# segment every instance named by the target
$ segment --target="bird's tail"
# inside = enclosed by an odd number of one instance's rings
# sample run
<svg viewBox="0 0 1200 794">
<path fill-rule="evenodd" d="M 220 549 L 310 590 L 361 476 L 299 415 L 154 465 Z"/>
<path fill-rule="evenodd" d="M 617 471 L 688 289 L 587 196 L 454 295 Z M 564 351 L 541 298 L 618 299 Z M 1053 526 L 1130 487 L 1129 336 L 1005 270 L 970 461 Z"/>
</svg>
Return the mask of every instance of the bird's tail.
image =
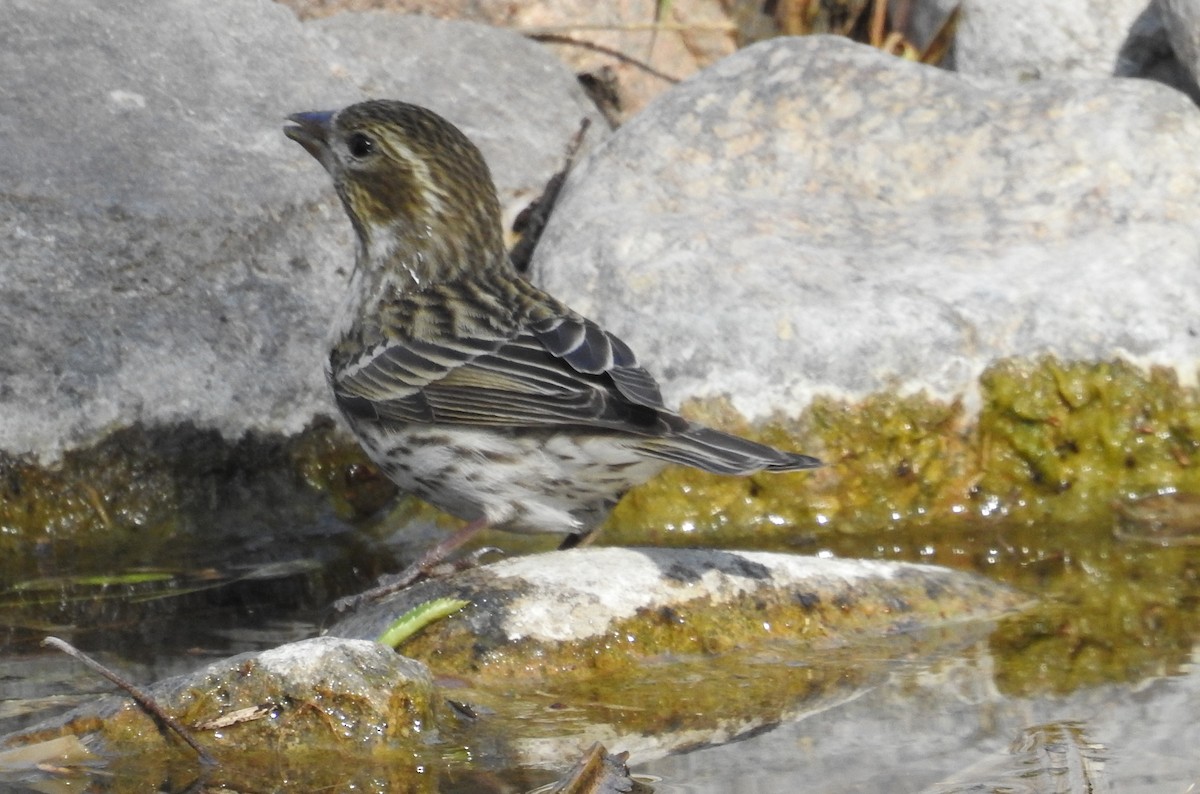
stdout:
<svg viewBox="0 0 1200 794">
<path fill-rule="evenodd" d="M 659 459 L 690 466 L 713 473 L 743 475 L 763 471 L 780 472 L 810 469 L 823 465 L 821 461 L 811 456 L 783 451 L 730 434 L 704 427 L 689 427 L 681 432 L 640 442 L 637 447 L 646 454 Z"/>
</svg>

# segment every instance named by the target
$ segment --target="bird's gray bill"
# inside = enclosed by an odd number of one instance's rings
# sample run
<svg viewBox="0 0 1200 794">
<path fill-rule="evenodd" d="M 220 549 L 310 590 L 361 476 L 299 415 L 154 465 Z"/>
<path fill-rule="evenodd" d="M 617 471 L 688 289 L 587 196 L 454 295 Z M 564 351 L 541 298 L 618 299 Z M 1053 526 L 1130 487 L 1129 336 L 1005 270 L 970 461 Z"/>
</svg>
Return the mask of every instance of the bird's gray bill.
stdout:
<svg viewBox="0 0 1200 794">
<path fill-rule="evenodd" d="M 329 132 L 335 111 L 313 111 L 292 114 L 286 118 L 295 124 L 284 127 L 284 134 L 301 145 L 313 156 L 320 160 L 319 152 L 327 146 Z"/>
</svg>

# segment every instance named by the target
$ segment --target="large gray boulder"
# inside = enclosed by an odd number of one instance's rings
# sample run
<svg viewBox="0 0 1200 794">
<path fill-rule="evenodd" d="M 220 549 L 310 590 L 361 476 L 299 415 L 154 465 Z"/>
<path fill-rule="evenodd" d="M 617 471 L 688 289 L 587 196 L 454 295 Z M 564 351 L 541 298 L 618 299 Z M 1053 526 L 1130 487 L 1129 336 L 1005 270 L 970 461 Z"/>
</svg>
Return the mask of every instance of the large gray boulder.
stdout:
<svg viewBox="0 0 1200 794">
<path fill-rule="evenodd" d="M 0 70 L 6 78 L 0 111 L 0 301 L 0 347 L 0 451 L 52 460 L 65 449 L 90 443 L 116 427 L 190 422 L 236 439 L 248 430 L 293 434 L 330 409 L 321 374 L 326 330 L 353 256 L 350 230 L 323 171 L 279 131 L 288 112 L 341 107 L 371 95 L 414 100 L 445 113 L 478 141 L 494 166 L 510 216 L 536 193 L 561 163 L 564 147 L 591 109 L 569 71 L 536 45 L 511 32 L 399 15 L 348 15 L 307 25 L 270 0 L 162 0 L 149 14 L 144 2 L 71 0 L 49 3 L 19 0 L 8 4 L 0 31 Z"/>
<path fill-rule="evenodd" d="M 982 370 L 999 357 L 1054 353 L 1068 359 L 1126 358 L 1173 366 L 1190 378 L 1197 362 L 1200 298 L 1200 115 L 1184 95 L 1145 80 L 1043 81 L 994 90 L 981 89 L 950 73 L 896 59 L 838 38 L 776 39 L 739 52 L 667 93 L 575 170 L 535 261 L 535 273 L 550 290 L 622 335 L 665 378 L 668 398 L 730 396 L 738 409 L 751 417 L 799 412 L 815 394 L 858 396 L 891 388 L 970 398 Z"/>
</svg>

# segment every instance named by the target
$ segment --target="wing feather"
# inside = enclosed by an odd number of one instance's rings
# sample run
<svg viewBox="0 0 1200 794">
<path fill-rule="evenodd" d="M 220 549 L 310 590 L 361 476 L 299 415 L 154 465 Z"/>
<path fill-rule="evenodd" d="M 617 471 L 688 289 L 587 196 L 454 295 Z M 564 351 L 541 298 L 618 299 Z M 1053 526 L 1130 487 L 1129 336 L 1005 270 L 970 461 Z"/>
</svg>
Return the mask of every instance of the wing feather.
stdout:
<svg viewBox="0 0 1200 794">
<path fill-rule="evenodd" d="M 373 347 L 331 374 L 330 379 L 340 406 L 350 414 L 389 423 L 437 422 L 498 427 L 541 427 L 570 426 L 629 431 L 653 437 L 687 425 L 664 407 L 657 383 L 638 363 L 629 346 L 593 322 L 572 313 L 543 294 L 532 292 L 531 306 L 544 316 L 524 323 L 514 316 L 506 327 L 494 321 L 435 338 L 414 338 L 397 325 L 388 335 L 389 342 Z"/>
<path fill-rule="evenodd" d="M 656 409 L 664 408 L 660 390 L 653 376 L 639 365 L 631 349 L 619 338 L 605 331 L 591 321 L 580 317 L 558 316 L 530 325 L 531 332 L 548 351 L 565 361 L 576 371 L 582 373 L 603 373 L 611 379 L 612 384 L 623 397 L 633 403 Z"/>
</svg>

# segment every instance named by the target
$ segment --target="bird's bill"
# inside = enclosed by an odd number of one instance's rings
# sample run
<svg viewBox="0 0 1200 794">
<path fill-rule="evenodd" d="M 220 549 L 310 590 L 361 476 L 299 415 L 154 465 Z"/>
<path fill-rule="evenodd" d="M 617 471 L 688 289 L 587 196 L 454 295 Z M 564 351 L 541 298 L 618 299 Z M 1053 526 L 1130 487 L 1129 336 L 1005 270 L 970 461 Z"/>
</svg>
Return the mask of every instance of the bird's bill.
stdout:
<svg viewBox="0 0 1200 794">
<path fill-rule="evenodd" d="M 283 131 L 286 136 L 300 144 L 311 155 L 319 161 L 324 162 L 323 155 L 328 146 L 328 138 L 331 128 L 334 111 L 312 111 L 292 114 L 286 118 L 294 124 L 283 127 Z"/>
</svg>

